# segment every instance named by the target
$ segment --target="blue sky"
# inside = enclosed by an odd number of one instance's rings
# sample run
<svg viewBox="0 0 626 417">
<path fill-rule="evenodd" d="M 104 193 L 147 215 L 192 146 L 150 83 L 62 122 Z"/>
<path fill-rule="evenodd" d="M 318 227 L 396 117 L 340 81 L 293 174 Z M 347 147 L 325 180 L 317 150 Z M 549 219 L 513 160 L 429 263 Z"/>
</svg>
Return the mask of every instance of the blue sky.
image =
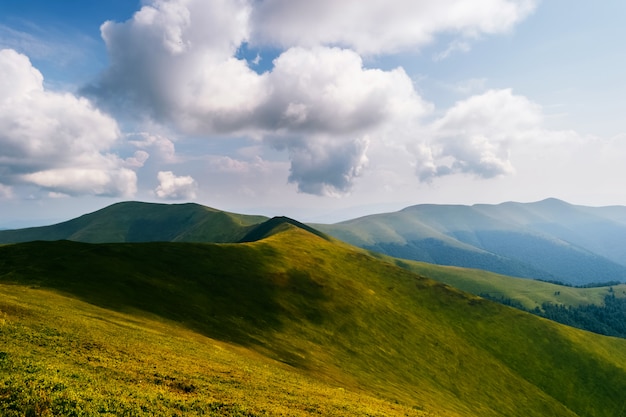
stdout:
<svg viewBox="0 0 626 417">
<path fill-rule="evenodd" d="M 230 211 L 290 216 L 303 220 L 331 221 L 423 203 L 473 204 L 539 200 L 550 196 L 585 205 L 626 205 L 625 175 L 626 133 L 623 115 L 626 93 L 623 69 L 626 63 L 624 16 L 626 5 L 618 1 L 591 2 L 556 0 L 335 1 L 239 0 L 78 0 L 70 1 L 0 0 L 0 227 L 62 220 L 120 201 L 195 202 Z"/>
</svg>

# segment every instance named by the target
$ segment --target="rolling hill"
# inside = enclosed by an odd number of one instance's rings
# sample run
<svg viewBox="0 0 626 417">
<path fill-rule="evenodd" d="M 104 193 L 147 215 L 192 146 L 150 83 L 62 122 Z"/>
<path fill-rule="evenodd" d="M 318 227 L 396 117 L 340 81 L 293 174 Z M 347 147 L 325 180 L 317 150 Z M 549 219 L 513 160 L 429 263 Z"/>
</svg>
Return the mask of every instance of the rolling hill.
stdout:
<svg viewBox="0 0 626 417">
<path fill-rule="evenodd" d="M 23 243 L 0 246 L 0 330 L 3 344 L 0 348 L 0 407 L 5 415 L 23 415 L 27 410 L 62 411 L 82 410 L 83 415 L 119 414 L 138 415 L 382 415 L 455 416 L 619 416 L 626 407 L 622 394 L 626 389 L 626 340 L 599 336 L 545 320 L 453 289 L 338 241 L 309 232 L 288 221 L 274 220 L 254 241 L 235 244 L 167 243 L 132 243 L 92 244 L 68 241 Z"/>
<path fill-rule="evenodd" d="M 267 217 L 236 214 L 222 211 L 192 203 L 180 204 L 165 204 L 134 202 L 122 202 L 59 224 L 21 229 L 0 231 L 0 243 L 13 243 L 40 240 L 70 240 L 90 243 L 137 242 L 166 241 L 174 242 L 185 241 L 222 243 L 239 241 L 254 225 L 267 221 Z"/>
<path fill-rule="evenodd" d="M 492 299 L 510 300 L 528 310 L 539 308 L 545 303 L 575 307 L 586 305 L 596 305 L 601 306 L 605 297 L 613 292 L 619 297 L 626 297 L 626 284 L 620 284 L 585 287 L 576 287 L 529 279 L 512 277 L 478 269 L 439 265 L 416 261 L 404 260 L 390 257 L 372 252 L 371 254 L 420 275 L 425 276 L 471 294 L 485 296 Z"/>
<path fill-rule="evenodd" d="M 316 224 L 312 226 L 328 234 L 352 244 L 396 257 L 438 264 L 482 269 L 506 275 L 560 282 L 575 285 L 612 281 L 626 282 L 626 207 L 602 207 L 596 208 L 572 205 L 555 199 L 549 199 L 535 203 L 506 203 L 495 205 L 456 206 L 450 205 L 421 205 L 409 207 L 398 212 L 372 215 L 331 225 Z"/>
<path fill-rule="evenodd" d="M 389 259 L 389 261 L 409 270 L 447 284 L 464 291 L 526 311 L 568 325 L 600 334 L 626 338 L 626 284 L 615 284 L 586 287 L 565 286 L 541 281 L 510 277 L 485 271 L 459 267 L 443 266 L 407 260 Z M 384 258 L 380 253 L 374 255 Z"/>
<path fill-rule="evenodd" d="M 409 207 L 398 212 L 373 215 L 334 224 L 311 224 L 313 229 L 360 247 L 396 257 L 438 264 L 481 269 L 505 275 L 578 285 L 616 281 L 626 282 L 626 207 L 594 207 L 576 206 L 552 198 L 535 203 L 506 203 L 495 205 L 456 206 L 448 205 L 421 205 Z M 69 240 L 93 243 L 169 241 L 174 242 L 205 242 L 224 243 L 241 241 L 256 226 L 266 221 L 266 217 L 230 213 L 192 203 L 171 205 L 125 201 L 69 221 L 49 226 L 0 231 L 0 243 L 12 243 L 39 240 Z"/>
</svg>

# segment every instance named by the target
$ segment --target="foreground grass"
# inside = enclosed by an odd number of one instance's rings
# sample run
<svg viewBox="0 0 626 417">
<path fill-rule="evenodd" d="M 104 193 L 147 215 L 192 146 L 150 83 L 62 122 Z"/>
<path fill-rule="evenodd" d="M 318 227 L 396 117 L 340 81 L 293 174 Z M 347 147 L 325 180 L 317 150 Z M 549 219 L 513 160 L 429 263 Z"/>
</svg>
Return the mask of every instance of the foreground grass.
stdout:
<svg viewBox="0 0 626 417">
<path fill-rule="evenodd" d="M 89 404 L 113 400 L 122 415 L 185 413 L 235 415 L 386 415 L 500 416 L 616 417 L 626 409 L 626 341 L 594 335 L 564 326 L 464 293 L 368 255 L 365 251 L 311 234 L 292 225 L 281 225 L 279 231 L 258 242 L 225 245 L 168 243 L 95 245 L 67 242 L 38 242 L 0 247 L 0 281 L 17 283 L 34 297 L 54 289 L 89 303 L 80 304 L 86 313 L 77 314 L 51 299 L 50 303 L 15 295 L 10 308 L 5 309 L 13 333 L 2 334 L 12 348 L 1 349 L 9 360 L 4 378 L 12 388 L 2 395 L 13 395 L 22 386 L 30 386 L 35 394 L 38 386 L 48 386 L 49 395 L 57 396 L 56 382 L 71 388 L 72 398 L 95 398 L 67 409 L 80 411 Z M 235 375 L 236 388 L 204 371 L 217 363 Z M 44 382 L 28 384 L 30 362 Z M 17 319 L 21 310 L 38 312 L 38 319 Z M 218 345 L 231 355 L 223 359 L 212 346 Z M 215 411 L 210 407 L 222 403 L 231 408 Z M 95 314 L 93 304 L 108 309 Z M 121 400 L 128 391 L 130 400 Z"/>
<path fill-rule="evenodd" d="M 253 351 L 214 340 L 154 317 L 116 313 L 47 290 L 0 284 L 0 416 L 196 416 L 293 416 L 316 415 L 425 416 L 425 412 L 379 399 L 354 387 L 324 383 L 306 376 L 292 367 L 266 358 Z"/>
</svg>

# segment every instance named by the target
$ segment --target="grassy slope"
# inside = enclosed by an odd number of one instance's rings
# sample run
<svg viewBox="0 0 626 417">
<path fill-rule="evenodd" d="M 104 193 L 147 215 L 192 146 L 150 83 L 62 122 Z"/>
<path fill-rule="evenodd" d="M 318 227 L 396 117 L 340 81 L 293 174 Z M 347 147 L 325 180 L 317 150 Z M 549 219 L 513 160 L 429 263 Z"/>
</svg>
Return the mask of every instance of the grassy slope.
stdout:
<svg viewBox="0 0 626 417">
<path fill-rule="evenodd" d="M 267 358 L 253 351 L 202 336 L 173 323 L 143 314 L 127 314 L 112 312 L 48 290 L 0 284 L 0 415 L 7 417 L 28 415 L 39 416 L 151 416 L 156 415 L 179 416 L 269 416 L 344 415 L 398 416 L 427 416 L 426 413 L 376 398 L 358 389 L 348 389 L 316 380 L 293 368 Z"/>
<path fill-rule="evenodd" d="M 323 382 L 376 395 L 430 412 L 464 416 L 618 416 L 624 409 L 623 393 L 626 388 L 626 341 L 599 336 L 565 327 L 458 291 L 369 256 L 365 252 L 327 240 L 291 226 L 263 241 L 234 245 L 180 244 L 90 245 L 68 242 L 51 243 L 41 242 L 0 247 L 0 275 L 4 281 L 55 288 L 95 304 L 124 312 L 142 311 L 176 321 L 204 335 L 241 345 L 287 364 Z"/>
<path fill-rule="evenodd" d="M 195 204 L 162 204 L 135 202 L 125 202 L 112 205 L 101 210 L 55 225 L 16 230 L 0 231 L 0 242 L 24 242 L 36 240 L 59 240 L 63 239 L 93 243 L 112 242 L 170 241 L 223 242 L 235 242 L 242 238 L 252 226 L 267 220 L 267 217 L 243 215 L 225 212 Z"/>
<path fill-rule="evenodd" d="M 616 297 L 626 297 L 626 284 L 588 288 L 581 288 L 571 287 L 533 280 L 511 277 L 481 270 L 448 266 L 444 266 L 414 261 L 390 259 L 379 255 L 375 255 L 401 266 L 411 271 L 476 295 L 487 294 L 493 297 L 514 300 L 519 302 L 528 309 L 539 307 L 545 302 L 570 306 L 577 306 L 590 304 L 603 305 L 605 296 L 611 294 L 610 288 Z"/>
</svg>

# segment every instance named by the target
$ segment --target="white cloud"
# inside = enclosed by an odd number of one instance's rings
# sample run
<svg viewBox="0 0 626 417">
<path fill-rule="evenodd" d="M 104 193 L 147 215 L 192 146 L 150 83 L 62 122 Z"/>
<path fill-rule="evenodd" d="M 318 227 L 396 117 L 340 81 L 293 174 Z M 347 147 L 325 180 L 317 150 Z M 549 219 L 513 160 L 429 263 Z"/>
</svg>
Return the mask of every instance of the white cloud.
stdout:
<svg viewBox="0 0 626 417">
<path fill-rule="evenodd" d="M 271 93 L 258 111 L 258 125 L 268 131 L 278 131 L 322 133 L 356 133 L 370 130 L 399 117 L 419 117 L 430 111 L 430 106 L 421 99 L 414 89 L 412 82 L 405 72 L 400 67 L 390 71 L 364 68 L 361 57 L 353 51 L 345 49 L 317 47 L 312 49 L 292 48 L 286 51 L 275 60 L 275 66 L 268 78 Z"/>
<path fill-rule="evenodd" d="M 368 162 L 366 154 L 369 140 L 365 138 L 350 140 L 337 141 L 327 136 L 321 135 L 314 137 L 310 137 L 297 143 L 290 143 L 289 148 L 291 163 L 289 182 L 296 183 L 299 191 L 311 194 L 330 196 L 337 196 L 350 191 L 355 178 L 361 175 Z"/>
<path fill-rule="evenodd" d="M 220 0 L 202 1 L 174 0 L 170 1 L 156 0 L 146 4 L 129 20 L 123 23 L 107 22 L 102 25 L 101 32 L 109 52 L 111 64 L 97 85 L 90 87 L 94 93 L 118 105 L 128 104 L 128 100 L 157 119 L 164 119 L 174 123 L 185 132 L 231 130 L 257 102 L 257 98 L 265 95 L 262 78 L 247 67 L 247 63 L 234 57 L 239 47 L 248 37 L 248 20 L 249 8 L 244 1 L 230 1 Z"/>
<path fill-rule="evenodd" d="M 156 120 L 167 121 L 185 134 L 194 136 L 243 135 L 266 139 L 267 143 L 287 149 L 292 164 L 290 181 L 296 182 L 301 191 L 322 193 L 322 189 L 333 189 L 337 192 L 348 192 L 352 182 L 362 168 L 365 148 L 358 143 L 366 132 L 376 141 L 376 130 L 403 117 L 420 117 L 430 111 L 430 106 L 419 97 L 406 73 L 400 68 L 389 71 L 364 68 L 361 57 L 352 50 L 325 47 L 305 48 L 293 47 L 283 52 L 275 61 L 272 72 L 258 74 L 250 69 L 246 61 L 235 58 L 237 48 L 248 39 L 250 6 L 242 2 L 172 0 L 154 2 L 145 6 L 129 21 L 122 23 L 108 22 L 101 27 L 111 58 L 111 66 L 97 83 L 86 90 L 113 106 L 130 103 L 133 109 L 141 109 Z M 337 149 L 349 153 L 330 164 L 326 155 Z M 321 135 L 329 149 L 322 152 L 319 146 Z M 225 29 L 215 31 L 215 24 Z"/>
<path fill-rule="evenodd" d="M 384 140 L 385 132 L 389 127 L 407 120 L 418 119 L 431 111 L 431 106 L 423 101 L 416 92 L 410 79 L 402 69 L 387 71 L 363 68 L 362 59 L 353 51 L 336 48 L 291 48 L 276 59 L 274 69 L 269 76 L 272 94 L 268 97 L 259 113 L 259 126 L 266 134 L 266 142 L 279 149 L 287 149 L 291 162 L 289 181 L 297 184 L 298 190 L 306 193 L 322 195 L 336 195 L 349 192 L 355 180 L 367 165 L 367 150 L 370 142 Z"/>
<path fill-rule="evenodd" d="M 127 134 L 127 138 L 128 142 L 137 148 L 142 149 L 144 153 L 148 149 L 165 162 L 176 162 L 176 157 L 175 146 L 173 141 L 162 135 L 145 132 L 139 132 L 137 133 Z M 145 162 L 147 158 L 142 161 Z M 146 152 L 146 154 L 151 155 Z"/>
<path fill-rule="evenodd" d="M 76 195 L 131 196 L 136 193 L 136 176 L 135 172 L 128 169 L 116 169 L 109 171 L 103 169 L 81 168 L 73 167 L 71 168 L 62 168 L 50 169 L 22 175 L 22 179 L 27 182 L 40 186 L 42 188 L 70 195 Z"/>
<path fill-rule="evenodd" d="M 506 31 L 534 10 L 535 0 L 480 0 L 471 4 L 461 0 L 447 0 L 438 3 L 421 1 L 333 1 L 235 0 L 149 0 L 130 20 L 121 23 L 107 22 L 100 29 L 109 53 L 111 64 L 98 81 L 84 90 L 111 108 L 137 111 L 174 128 L 184 135 L 210 137 L 252 137 L 277 149 L 286 150 L 291 162 L 289 181 L 296 184 L 299 191 L 321 195 L 347 193 L 366 166 L 368 145 L 405 143 L 412 134 L 404 132 L 397 138 L 392 135 L 417 124 L 420 119 L 432 111 L 432 106 L 419 96 L 410 78 L 402 68 L 383 70 L 364 67 L 361 55 L 419 49 L 443 32 L 459 40 L 452 40 L 453 49 L 469 48 L 468 41 L 481 35 Z M 486 177 L 509 169 L 504 162 L 501 146 L 493 146 L 493 138 L 481 139 L 477 135 L 470 142 L 456 143 L 450 138 L 447 146 L 435 153 L 459 153 L 463 145 L 467 155 L 457 161 L 457 172 L 482 172 Z M 285 48 L 274 61 L 272 69 L 262 74 L 253 71 L 246 60 L 237 58 L 237 51 L 245 43 L 260 45 L 276 44 Z M 157 144 L 143 139 L 138 141 L 141 150 Z"/>
<path fill-rule="evenodd" d="M 458 35 L 465 38 L 474 38 L 483 34 L 492 34 L 507 31 L 533 11 L 538 1 L 532 0 L 451 0 L 427 1 L 405 0 L 370 0 L 366 2 L 359 0 L 319 0 L 315 1 L 299 0 L 266 0 L 256 3 L 251 16 L 254 40 L 279 45 L 286 48 L 297 46 L 337 45 L 353 49 L 361 54 L 386 54 L 408 49 L 415 50 L 433 41 L 435 36 L 443 33 Z"/>
<path fill-rule="evenodd" d="M 72 195 L 80 194 L 115 195 L 131 196 L 135 191 L 136 177 L 134 172 L 124 167 L 124 161 L 109 151 L 121 136 L 116 121 L 96 109 L 85 99 L 69 94 L 56 93 L 44 90 L 42 74 L 33 67 L 27 57 L 9 49 L 0 50 L 0 182 L 6 185 L 31 184 L 52 192 L 59 192 Z"/>
<path fill-rule="evenodd" d="M 510 158 L 512 152 L 521 146 L 537 150 L 557 143 L 562 144 L 567 141 L 585 141 L 579 135 L 571 131 L 548 130 L 543 125 L 543 115 L 542 108 L 525 97 L 513 94 L 509 88 L 503 90 L 491 90 L 458 102 L 441 117 L 432 123 L 429 140 L 412 144 L 411 148 L 416 158 L 417 173 L 421 180 L 429 181 L 436 177 L 460 173 L 471 174 L 483 178 L 487 178 L 514 173 L 514 168 Z"/>
<path fill-rule="evenodd" d="M 158 187 L 156 188 L 155 193 L 159 198 L 173 200 L 192 199 L 196 198 L 197 184 L 195 180 L 190 176 L 176 176 L 170 171 L 159 171 L 157 177 L 160 183 Z"/>
<path fill-rule="evenodd" d="M 135 152 L 132 157 L 126 158 L 124 162 L 126 166 L 134 168 L 139 168 L 143 167 L 145 163 L 149 158 L 150 154 L 146 152 L 141 150 Z"/>
</svg>

